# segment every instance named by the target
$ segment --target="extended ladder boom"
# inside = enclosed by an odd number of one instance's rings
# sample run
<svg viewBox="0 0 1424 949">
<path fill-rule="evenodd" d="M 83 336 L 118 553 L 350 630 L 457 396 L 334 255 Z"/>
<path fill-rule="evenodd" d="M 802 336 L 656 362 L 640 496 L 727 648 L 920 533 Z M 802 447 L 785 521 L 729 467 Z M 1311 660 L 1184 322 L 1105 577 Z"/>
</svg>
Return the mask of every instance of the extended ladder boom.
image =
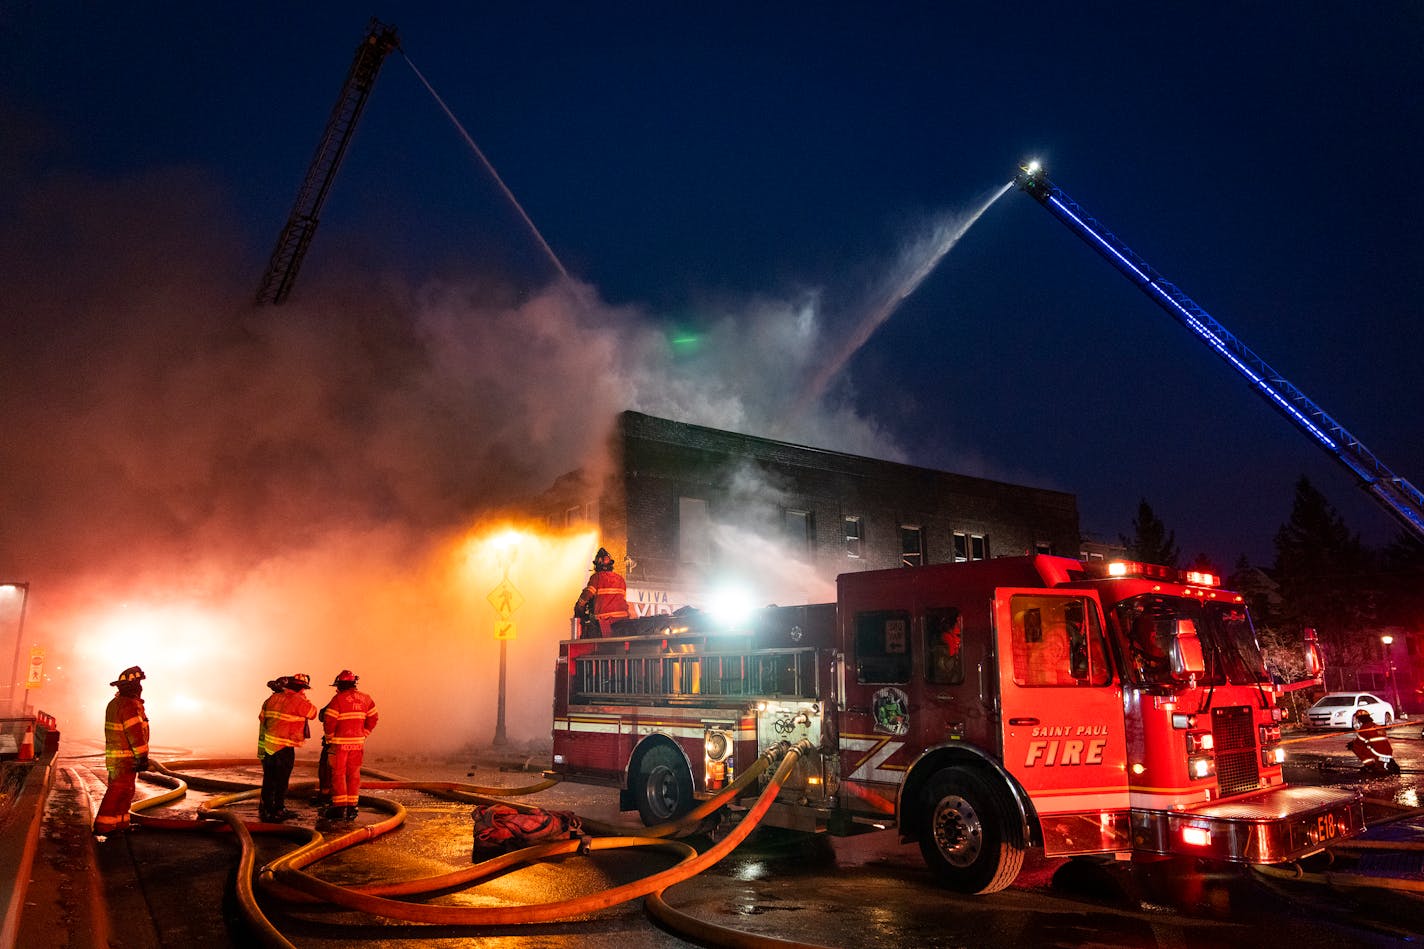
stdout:
<svg viewBox="0 0 1424 949">
<path fill-rule="evenodd" d="M 256 298 L 258 304 L 281 304 L 290 293 L 304 256 L 316 229 L 321 208 L 331 187 L 384 59 L 399 43 L 395 27 L 385 25 L 373 18 L 368 25 L 368 33 L 356 50 L 352 65 L 285 226 L 280 234 Z"/>
<path fill-rule="evenodd" d="M 1020 166 L 1015 182 L 1148 295 L 1155 302 L 1247 379 L 1255 391 L 1360 479 L 1362 485 L 1418 539 L 1424 540 L 1424 494 L 1402 477 L 1393 473 L 1363 444 L 1178 289 L 1096 221 L 1045 176 L 1036 162 Z"/>
</svg>

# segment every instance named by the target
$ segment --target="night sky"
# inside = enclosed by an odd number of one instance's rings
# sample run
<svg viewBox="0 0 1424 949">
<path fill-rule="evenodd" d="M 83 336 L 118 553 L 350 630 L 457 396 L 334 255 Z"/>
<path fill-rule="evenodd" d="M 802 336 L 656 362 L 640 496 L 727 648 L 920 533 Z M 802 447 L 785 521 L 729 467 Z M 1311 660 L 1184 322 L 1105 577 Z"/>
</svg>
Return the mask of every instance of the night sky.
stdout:
<svg viewBox="0 0 1424 949">
<path fill-rule="evenodd" d="M 1249 391 L 1242 380 L 1027 196 L 1012 190 L 994 202 L 837 374 L 808 412 L 789 415 L 813 377 L 925 257 L 924 240 L 977 210 L 1033 157 L 1060 187 L 1408 480 L 1424 483 L 1421 299 L 1424 295 L 1424 191 L 1415 184 L 1424 129 L 1424 10 L 1417 3 L 1123 4 L 402 4 L 362 11 L 345 4 L 110 5 L 21 2 L 0 5 L 1 411 L 0 571 L 90 600 L 115 578 L 234 590 L 300 549 L 310 571 L 337 532 L 451 528 L 478 510 L 541 488 L 596 447 L 621 408 L 1077 494 L 1084 533 L 1115 541 L 1146 497 L 1189 558 L 1204 552 L 1228 569 L 1240 554 L 1268 565 L 1298 477 L 1307 475 L 1369 544 L 1388 542 L 1396 526 L 1326 454 Z M 259 311 L 250 302 L 371 14 L 398 27 L 403 49 L 387 58 L 289 303 Z M 566 283 L 412 69 L 426 77 L 497 170 L 574 281 Z M 201 546 L 199 577 L 173 579 Z M 410 539 L 386 539 L 393 560 Z"/>
</svg>

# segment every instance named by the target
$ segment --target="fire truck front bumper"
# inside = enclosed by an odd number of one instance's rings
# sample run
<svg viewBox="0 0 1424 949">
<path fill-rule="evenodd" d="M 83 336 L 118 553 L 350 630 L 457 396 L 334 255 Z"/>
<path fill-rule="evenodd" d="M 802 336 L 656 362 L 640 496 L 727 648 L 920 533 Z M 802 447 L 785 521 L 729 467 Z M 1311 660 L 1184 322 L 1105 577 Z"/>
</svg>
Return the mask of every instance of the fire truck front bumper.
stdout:
<svg viewBox="0 0 1424 949">
<path fill-rule="evenodd" d="M 1174 811 L 1133 811 L 1135 849 L 1251 864 L 1270 864 L 1288 862 L 1321 850 L 1335 841 L 1357 835 L 1365 829 L 1363 796 L 1357 790 L 1314 787 L 1286 787 L 1270 789 Z"/>
</svg>

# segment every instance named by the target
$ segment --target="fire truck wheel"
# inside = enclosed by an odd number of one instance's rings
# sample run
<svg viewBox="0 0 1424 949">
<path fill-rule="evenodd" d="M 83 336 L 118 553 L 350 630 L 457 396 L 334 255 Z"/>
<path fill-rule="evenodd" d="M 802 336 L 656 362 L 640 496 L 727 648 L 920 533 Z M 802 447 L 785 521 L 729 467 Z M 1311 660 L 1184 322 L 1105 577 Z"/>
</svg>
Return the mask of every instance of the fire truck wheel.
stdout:
<svg viewBox="0 0 1424 949">
<path fill-rule="evenodd" d="M 1023 865 L 1025 850 L 1017 825 L 1010 820 L 1014 810 L 1006 791 L 999 785 L 963 768 L 950 767 L 943 770 L 930 779 L 922 798 L 924 810 L 919 845 L 925 861 L 947 887 L 965 893 L 987 893 L 1002 890 L 1013 882 Z"/>
<path fill-rule="evenodd" d="M 694 806 L 692 777 L 685 763 L 671 748 L 657 747 L 652 749 L 641 759 L 633 790 L 639 813 L 645 826 L 653 826 L 673 820 L 689 812 Z"/>
</svg>

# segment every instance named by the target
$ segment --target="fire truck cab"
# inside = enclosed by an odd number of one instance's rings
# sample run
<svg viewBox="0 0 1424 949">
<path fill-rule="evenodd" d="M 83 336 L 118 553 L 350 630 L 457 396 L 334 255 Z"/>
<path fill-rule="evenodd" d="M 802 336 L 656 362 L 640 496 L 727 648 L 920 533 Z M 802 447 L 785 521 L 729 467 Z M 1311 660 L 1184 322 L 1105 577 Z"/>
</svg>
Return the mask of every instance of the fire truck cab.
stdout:
<svg viewBox="0 0 1424 949">
<path fill-rule="evenodd" d="M 995 892 L 1014 881 L 1031 846 L 1051 856 L 1112 855 L 1121 858 L 1185 855 L 1257 865 L 1290 861 L 1363 829 L 1363 799 L 1356 790 L 1290 787 L 1282 779 L 1279 717 L 1267 672 L 1242 597 L 1222 591 L 1211 577 L 1140 564 L 1108 564 L 1035 556 L 840 575 L 837 603 L 763 609 L 744 625 L 720 626 L 695 610 L 618 627 L 609 639 L 563 641 L 556 670 L 553 771 L 575 779 L 615 784 L 648 825 L 678 816 L 734 779 L 736 769 L 779 743 L 808 739 L 817 751 L 801 760 L 766 819 L 779 826 L 843 833 L 894 825 L 951 887 L 966 892 Z"/>
</svg>

